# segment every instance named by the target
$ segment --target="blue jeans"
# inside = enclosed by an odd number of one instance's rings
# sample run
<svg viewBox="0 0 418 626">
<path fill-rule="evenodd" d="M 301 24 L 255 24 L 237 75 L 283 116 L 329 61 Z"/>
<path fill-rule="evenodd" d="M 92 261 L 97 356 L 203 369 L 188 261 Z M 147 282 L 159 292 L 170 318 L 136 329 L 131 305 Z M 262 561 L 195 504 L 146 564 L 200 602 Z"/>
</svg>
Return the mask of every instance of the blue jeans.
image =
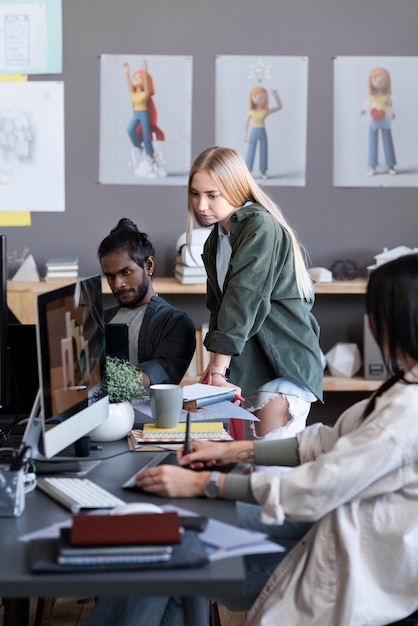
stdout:
<svg viewBox="0 0 418 626">
<path fill-rule="evenodd" d="M 148 111 L 135 111 L 132 118 L 128 124 L 127 131 L 133 145 L 138 148 L 142 146 L 136 130 L 139 122 L 141 124 L 141 128 L 143 141 L 145 147 L 145 151 L 148 156 L 152 156 L 154 152 L 151 139 Z"/>
<path fill-rule="evenodd" d="M 128 598 L 103 598 L 97 602 L 85 626 L 184 626 L 183 613 L 181 602 L 175 598 L 153 597 L 132 597 Z M 242 595 L 235 597 L 231 597 L 226 589 L 225 594 L 210 599 L 226 606 L 231 610 L 240 611 L 249 610 L 272 573 L 287 553 L 285 552 L 271 554 L 251 555 L 245 557 L 246 576 Z M 289 550 L 302 538 L 311 527 L 312 523 L 296 522 L 287 519 L 284 524 L 279 526 L 274 526 L 263 524 L 259 521 L 260 507 L 256 505 L 237 502 L 237 517 L 239 526 L 268 533 L 270 539 L 279 543 Z"/>
<path fill-rule="evenodd" d="M 392 138 L 391 129 L 380 127 L 380 132 L 381 130 L 386 163 L 387 167 L 393 167 L 396 163 L 394 147 Z M 378 137 L 379 127 L 374 128 L 370 125 L 369 134 L 369 167 L 376 167 L 378 163 Z"/>
<path fill-rule="evenodd" d="M 252 128 L 250 133 L 248 147 L 245 160 L 249 171 L 252 171 L 253 167 L 257 143 L 259 141 L 260 169 L 261 172 L 266 172 L 268 165 L 267 161 L 268 149 L 267 134 L 265 128 Z"/>
</svg>

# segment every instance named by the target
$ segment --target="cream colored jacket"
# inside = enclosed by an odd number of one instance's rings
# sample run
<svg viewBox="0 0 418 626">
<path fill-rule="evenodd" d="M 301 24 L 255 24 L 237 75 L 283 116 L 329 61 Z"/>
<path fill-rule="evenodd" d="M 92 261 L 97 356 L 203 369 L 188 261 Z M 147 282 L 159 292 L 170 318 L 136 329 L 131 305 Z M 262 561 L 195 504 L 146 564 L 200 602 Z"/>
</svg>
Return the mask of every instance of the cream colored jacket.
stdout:
<svg viewBox="0 0 418 626">
<path fill-rule="evenodd" d="M 301 465 L 285 473 L 274 471 L 252 473 L 251 481 L 253 493 L 262 507 L 262 522 L 281 523 L 285 517 L 317 522 L 306 536 L 286 557 L 272 575 L 248 615 L 246 625 L 251 626 L 367 626 L 388 624 L 413 612 L 418 606 L 418 385 L 407 385 L 399 382 L 377 399 L 374 411 L 362 422 L 365 401 L 353 406 L 344 413 L 333 428 L 316 423 L 298 435 Z M 418 382 L 418 366 L 409 375 L 409 379 Z"/>
</svg>

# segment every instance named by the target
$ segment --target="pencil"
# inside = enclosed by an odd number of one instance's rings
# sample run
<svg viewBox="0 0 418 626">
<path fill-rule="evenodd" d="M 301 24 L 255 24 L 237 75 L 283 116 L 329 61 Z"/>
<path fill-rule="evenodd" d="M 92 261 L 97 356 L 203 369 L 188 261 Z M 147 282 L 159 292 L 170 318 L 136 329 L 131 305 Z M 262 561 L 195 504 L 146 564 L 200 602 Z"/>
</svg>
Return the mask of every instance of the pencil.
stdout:
<svg viewBox="0 0 418 626">
<path fill-rule="evenodd" d="M 189 411 L 187 412 L 186 425 L 185 441 L 184 443 L 183 454 L 186 455 L 189 453 L 190 441 L 190 424 L 191 420 L 190 416 L 190 412 Z"/>
</svg>

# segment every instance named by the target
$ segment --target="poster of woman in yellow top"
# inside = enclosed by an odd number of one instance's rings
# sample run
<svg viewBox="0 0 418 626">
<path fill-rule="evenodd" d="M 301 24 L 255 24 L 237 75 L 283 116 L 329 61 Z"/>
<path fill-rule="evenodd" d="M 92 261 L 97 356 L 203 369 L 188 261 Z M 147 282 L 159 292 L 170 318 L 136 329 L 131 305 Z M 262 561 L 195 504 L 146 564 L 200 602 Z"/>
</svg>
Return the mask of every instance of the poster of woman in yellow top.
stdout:
<svg viewBox="0 0 418 626">
<path fill-rule="evenodd" d="M 100 131 L 99 182 L 103 184 L 164 185 L 186 185 L 191 162 L 192 57 L 176 55 L 126 54 L 103 54 L 100 58 Z"/>
<path fill-rule="evenodd" d="M 246 165 L 251 172 L 253 168 L 257 144 L 259 145 L 260 174 L 262 179 L 267 179 L 268 159 L 268 142 L 265 121 L 270 114 L 281 109 L 282 105 L 277 90 L 273 89 L 271 93 L 277 105 L 269 109 L 268 90 L 261 86 L 254 86 L 250 92 L 250 106 L 245 125 L 245 141 L 249 143 L 246 155 Z M 250 136 L 248 140 L 248 130 L 251 124 Z"/>
<path fill-rule="evenodd" d="M 418 152 L 417 147 L 418 127 L 418 110 L 415 104 L 418 100 L 418 81 L 413 79 L 418 75 L 418 56 L 343 56 L 332 59 L 334 76 L 333 141 L 333 182 L 335 187 L 364 187 L 375 188 L 418 187 Z"/>
<path fill-rule="evenodd" d="M 264 186 L 305 186 L 306 171 L 307 114 L 308 100 L 308 58 L 300 56 L 275 56 L 219 55 L 216 59 L 215 141 L 215 145 L 225 145 L 234 147 L 241 153 L 254 177 Z"/>
<path fill-rule="evenodd" d="M 371 70 L 368 77 L 368 91 L 369 95 L 360 113 L 369 115 L 369 154 L 368 158 L 369 174 L 371 176 L 375 175 L 378 162 L 378 148 L 379 130 L 382 139 L 387 169 L 388 173 L 392 175 L 396 175 L 396 161 L 391 129 L 391 122 L 395 117 L 392 105 L 391 94 L 391 80 L 389 71 L 382 67 L 376 67 Z"/>
<path fill-rule="evenodd" d="M 156 126 L 156 110 L 152 98 L 154 91 L 152 78 L 148 73 L 146 60 L 144 60 L 142 69 L 135 71 L 131 77 L 128 62 L 123 63 L 123 69 L 132 103 L 133 113 L 127 128 L 128 134 L 134 147 L 138 148 L 139 154 L 143 154 L 144 148 L 148 159 L 143 162 L 144 175 L 157 176 L 158 163 L 156 161 L 152 139 L 165 140 L 164 133 Z M 160 169 L 159 175 L 166 175 L 166 170 L 162 173 Z"/>
</svg>

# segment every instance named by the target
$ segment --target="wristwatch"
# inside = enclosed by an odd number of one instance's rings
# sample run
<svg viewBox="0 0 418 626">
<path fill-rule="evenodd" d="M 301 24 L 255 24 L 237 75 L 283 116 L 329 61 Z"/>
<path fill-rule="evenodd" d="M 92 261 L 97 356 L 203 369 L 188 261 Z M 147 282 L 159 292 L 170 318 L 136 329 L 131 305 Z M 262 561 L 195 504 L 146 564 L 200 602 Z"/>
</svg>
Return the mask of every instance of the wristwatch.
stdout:
<svg viewBox="0 0 418 626">
<path fill-rule="evenodd" d="M 219 471 L 213 471 L 210 475 L 209 479 L 205 484 L 203 488 L 204 493 L 207 498 L 213 499 L 219 497 L 219 478 L 221 474 Z"/>
<path fill-rule="evenodd" d="M 230 370 L 228 367 L 214 366 L 213 365 L 211 372 L 211 374 L 218 374 L 222 375 L 225 379 L 226 380 L 228 380 L 230 372 Z"/>
</svg>

